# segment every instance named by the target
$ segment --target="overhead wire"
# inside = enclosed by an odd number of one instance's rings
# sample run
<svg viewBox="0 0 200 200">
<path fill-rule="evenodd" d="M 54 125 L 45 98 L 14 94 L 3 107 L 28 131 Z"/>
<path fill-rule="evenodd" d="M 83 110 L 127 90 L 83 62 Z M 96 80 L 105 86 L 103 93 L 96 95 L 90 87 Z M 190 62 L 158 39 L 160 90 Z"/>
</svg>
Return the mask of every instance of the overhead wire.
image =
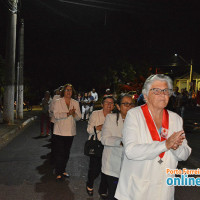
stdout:
<svg viewBox="0 0 200 200">
<path fill-rule="evenodd" d="M 56 8 L 51 6 L 47 3 L 46 3 L 42 0 L 36 0 L 37 2 L 41 4 L 41 5 L 46 7 L 47 8 L 51 10 L 58 15 L 59 15 L 72 21 L 76 23 L 79 23 L 77 20 L 71 17 L 65 13 L 63 15 L 63 13 L 58 11 L 57 9 L 56 11 Z"/>
<path fill-rule="evenodd" d="M 130 5 L 126 4 L 118 3 L 114 3 L 106 1 L 92 0 L 82 0 L 80 1 L 87 2 L 95 3 L 104 4 L 117 6 L 128 7 L 130 7 L 128 8 L 133 7 L 129 4 Z"/>
<path fill-rule="evenodd" d="M 133 1 L 129 2 L 125 1 L 122 3 L 118 1 L 119 2 L 111 2 L 103 0 L 104 1 L 96 0 L 75 0 L 77 1 L 69 0 L 58 0 L 59 2 L 68 4 L 82 6 L 100 9 L 114 11 L 123 12 L 133 14 L 139 14 L 139 15 L 143 14 L 147 15 L 155 13 L 162 13 L 163 15 L 163 12 L 167 11 L 167 8 L 166 3 L 159 4 L 153 4 L 149 2 Z M 159 5 L 159 10 L 158 8 Z"/>
<path fill-rule="evenodd" d="M 8 0 L 7 2 L 10 6 L 12 8 L 13 12 L 17 12 L 17 3 L 19 2 L 15 1 Z"/>
<path fill-rule="evenodd" d="M 18 9 L 17 6 L 17 2 L 13 2 L 13 3 L 9 0 L 8 1 L 2 0 L 2 1 L 9 11 L 13 13 L 17 13 Z"/>
<path fill-rule="evenodd" d="M 59 0 L 59 2 L 71 4 L 76 5 L 95 8 L 106 10 L 117 11 L 124 11 L 132 13 L 134 11 L 128 10 L 127 10 L 119 8 L 114 8 L 110 7 L 102 6 L 91 4 L 84 3 L 71 1 L 67 0 Z M 96 3 L 102 3 L 104 2 L 95 1 L 97 2 L 93 2 Z M 116 4 L 108 3 L 111 5 L 115 5 L 116 7 Z M 84 0 L 86 1 L 88 0 Z"/>
</svg>

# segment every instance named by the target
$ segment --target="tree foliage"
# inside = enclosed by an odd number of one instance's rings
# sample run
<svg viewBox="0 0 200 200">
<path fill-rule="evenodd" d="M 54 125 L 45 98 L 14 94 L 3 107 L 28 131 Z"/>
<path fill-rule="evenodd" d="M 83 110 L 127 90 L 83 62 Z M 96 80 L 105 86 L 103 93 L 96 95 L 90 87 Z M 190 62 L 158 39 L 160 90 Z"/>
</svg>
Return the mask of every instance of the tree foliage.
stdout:
<svg viewBox="0 0 200 200">
<path fill-rule="evenodd" d="M 144 81 L 149 74 L 149 67 L 147 63 L 146 62 L 134 63 L 133 63 L 126 61 L 123 60 L 118 62 L 114 65 L 109 67 L 106 74 L 104 76 L 105 85 L 106 87 L 110 87 L 115 91 L 120 90 L 120 87 L 118 86 L 127 85 L 131 85 L 139 89 L 141 88 L 144 82 Z"/>
</svg>

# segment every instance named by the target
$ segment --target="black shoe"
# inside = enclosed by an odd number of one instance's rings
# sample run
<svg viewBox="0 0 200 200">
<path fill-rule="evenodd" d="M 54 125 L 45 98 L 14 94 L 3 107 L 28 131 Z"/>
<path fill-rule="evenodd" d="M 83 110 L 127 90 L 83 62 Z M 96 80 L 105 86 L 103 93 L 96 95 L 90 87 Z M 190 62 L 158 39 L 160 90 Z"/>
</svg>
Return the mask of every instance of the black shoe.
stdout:
<svg viewBox="0 0 200 200">
<path fill-rule="evenodd" d="M 107 198 L 107 194 L 100 194 L 100 199 L 98 200 L 106 200 Z"/>
<path fill-rule="evenodd" d="M 88 190 L 88 186 L 86 186 L 86 190 L 89 196 L 93 196 L 93 190 Z"/>
<path fill-rule="evenodd" d="M 69 178 L 71 176 L 67 173 L 65 172 L 61 175 L 65 178 Z"/>
</svg>

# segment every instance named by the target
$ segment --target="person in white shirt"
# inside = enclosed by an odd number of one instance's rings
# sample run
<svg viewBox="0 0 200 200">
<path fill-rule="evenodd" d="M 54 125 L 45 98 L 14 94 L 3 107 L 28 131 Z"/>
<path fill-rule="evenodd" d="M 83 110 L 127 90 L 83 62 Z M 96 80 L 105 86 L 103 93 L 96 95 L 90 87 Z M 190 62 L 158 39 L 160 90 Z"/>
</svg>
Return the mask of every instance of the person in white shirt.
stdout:
<svg viewBox="0 0 200 200">
<path fill-rule="evenodd" d="M 117 102 L 116 106 L 117 108 L 116 113 L 110 114 L 108 114 L 104 123 L 102 130 L 102 135 L 101 142 L 104 146 L 103 154 L 102 159 L 102 173 L 105 174 L 108 187 L 108 197 L 107 199 L 111 200 L 115 200 L 115 198 L 114 197 L 117 185 L 121 167 L 122 155 L 123 153 L 122 134 L 123 123 L 125 119 L 127 113 L 134 105 L 133 101 L 131 96 L 127 94 L 122 94 L 117 98 Z"/>
<path fill-rule="evenodd" d="M 54 116 L 53 113 L 55 101 L 60 98 L 61 98 L 60 93 L 61 93 L 60 86 L 58 89 L 54 90 L 54 94 L 56 95 L 54 95 L 49 107 L 49 113 L 51 125 L 51 163 L 53 163 L 54 159 L 54 144 L 53 140 L 54 136 L 53 138 L 54 125 L 55 121 L 56 121 Z"/>
<path fill-rule="evenodd" d="M 82 119 L 80 120 L 85 120 L 83 119 L 88 120 L 89 118 L 89 114 L 90 108 L 89 103 L 90 105 L 90 100 L 87 93 L 88 92 L 84 93 L 84 95 L 81 100 L 82 108 Z"/>
<path fill-rule="evenodd" d="M 48 136 L 50 131 L 50 122 L 49 111 L 49 107 L 51 103 L 52 99 L 50 95 L 50 92 L 48 91 L 46 91 L 44 95 L 44 99 L 43 97 L 41 105 L 42 106 L 41 117 L 41 124 L 40 122 L 41 128 L 41 136 L 44 136 L 45 134 L 44 125 L 46 122 L 46 136 Z"/>
<path fill-rule="evenodd" d="M 105 96 L 102 101 L 102 105 L 103 109 L 94 111 L 93 112 L 89 119 L 87 130 L 87 131 L 89 134 L 89 140 L 95 133 L 94 128 L 96 128 L 98 141 L 99 140 L 101 140 L 101 132 L 103 124 L 104 124 L 105 118 L 107 115 L 107 114 L 111 113 L 114 108 L 114 100 L 112 96 Z M 101 172 L 101 162 L 102 158 L 101 157 L 97 157 L 91 156 L 90 158 L 88 174 L 88 179 L 86 185 L 86 190 L 89 196 L 92 196 L 93 194 L 93 188 L 94 180 L 98 177 Z M 98 191 L 102 199 L 107 197 L 107 186 L 105 178 L 105 175 L 101 174 L 101 180 L 99 188 L 99 191 Z"/>
<path fill-rule="evenodd" d="M 93 103 L 92 105 L 91 103 L 90 109 L 90 113 L 92 113 L 94 108 L 94 104 L 98 101 L 98 95 L 95 89 L 93 88 L 91 92 L 91 96 L 94 98 Z"/>
<path fill-rule="evenodd" d="M 166 182 L 168 177 L 172 178 L 175 176 L 166 173 L 166 168 L 172 169 L 176 169 L 178 161 L 185 161 L 191 153 L 191 148 L 188 146 L 183 129 L 183 122 L 182 118 L 173 112 L 165 109 L 168 103 L 170 95 L 171 95 L 173 86 L 172 81 L 169 77 L 161 74 L 155 74 L 157 75 L 152 75 L 145 81 L 142 92 L 145 98 L 146 104 L 134 108 L 128 111 L 124 124 L 123 132 L 123 142 L 125 155 L 123 160 L 118 184 L 115 196 L 118 200 L 174 200 L 174 186 L 167 186 Z"/>
<path fill-rule="evenodd" d="M 53 136 L 53 131 L 55 120 L 55 116 L 54 118 L 53 112 L 54 106 L 56 99 L 59 99 L 60 97 L 60 92 L 61 92 L 59 88 L 55 90 L 54 89 L 54 94 L 56 95 L 54 95 L 52 100 L 49 106 L 49 113 L 51 125 L 51 132 Z"/>
<path fill-rule="evenodd" d="M 62 181 L 64 177 L 69 177 L 69 175 L 65 170 L 69 158 L 70 152 L 70 151 L 74 137 L 76 134 L 76 121 L 80 120 L 81 118 L 81 114 L 79 105 L 78 101 L 77 101 L 73 99 L 72 98 L 73 93 L 75 92 L 73 86 L 70 84 L 66 84 L 63 89 L 61 93 L 61 98 L 60 98 L 56 100 L 54 105 L 53 114 L 55 118 L 53 137 L 54 149 L 55 166 L 56 180 L 58 181 Z"/>
<path fill-rule="evenodd" d="M 94 107 L 94 98 L 91 94 L 91 92 L 89 92 L 88 94 L 89 102 L 90 100 L 89 107 L 90 107 L 89 111 L 89 115 L 91 115 L 93 111 Z"/>
<path fill-rule="evenodd" d="M 94 98 L 94 102 L 97 102 L 98 100 L 98 95 L 95 89 L 93 88 L 91 92 L 91 94 Z"/>
</svg>

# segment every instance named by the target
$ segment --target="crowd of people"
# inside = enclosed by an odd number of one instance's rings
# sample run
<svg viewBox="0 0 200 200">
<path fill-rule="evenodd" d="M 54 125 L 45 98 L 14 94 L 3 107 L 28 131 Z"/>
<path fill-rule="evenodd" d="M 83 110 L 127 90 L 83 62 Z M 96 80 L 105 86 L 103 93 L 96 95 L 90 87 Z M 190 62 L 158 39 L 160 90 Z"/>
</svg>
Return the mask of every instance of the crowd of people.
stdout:
<svg viewBox="0 0 200 200">
<path fill-rule="evenodd" d="M 169 109 L 175 112 L 181 116 L 183 118 L 184 118 L 184 114 L 187 107 L 191 108 L 192 107 L 196 106 L 199 107 L 200 105 L 200 90 L 195 93 L 191 88 L 189 92 L 185 89 L 187 88 L 181 89 L 180 93 L 178 87 L 175 87 L 174 91 L 169 101 L 168 108 Z"/>
<path fill-rule="evenodd" d="M 76 95 L 74 88 L 70 83 L 55 90 L 55 94 L 52 100 L 49 91 L 45 92 L 44 98 L 42 99 L 41 130 L 41 136 L 48 135 L 52 130 L 52 159 L 55 167 L 56 181 L 60 182 L 65 178 L 71 176 L 66 170 L 67 163 L 70 155 L 70 151 L 76 131 L 76 122 L 80 120 L 87 120 L 87 125 L 88 139 L 99 140 L 104 147 L 102 157 L 90 156 L 86 186 L 86 191 L 89 196 L 93 196 L 95 179 L 100 175 L 100 183 L 98 191 L 100 198 L 110 200 L 155 199 L 170 200 L 174 199 L 174 188 L 166 186 L 166 182 L 167 174 L 163 171 L 167 168 L 175 169 L 179 161 L 186 160 L 191 153 L 191 149 L 188 145 L 183 128 L 183 120 L 179 115 L 184 116 L 184 110 L 181 106 L 191 103 L 188 96 L 185 91 L 178 92 L 178 87 L 173 92 L 173 87 L 171 79 L 166 75 L 152 75 L 145 81 L 141 95 L 137 91 L 137 95 L 133 96 L 126 93 L 121 93 L 120 95 L 112 94 L 110 90 L 107 90 L 101 101 L 101 110 L 94 110 L 94 106 L 98 100 L 98 95 L 94 88 L 91 92 L 79 93 Z M 44 123 L 46 120 L 46 135 L 44 132 Z M 168 104 L 169 110 L 165 109 Z M 97 133 L 97 137 L 93 136 Z"/>
</svg>

